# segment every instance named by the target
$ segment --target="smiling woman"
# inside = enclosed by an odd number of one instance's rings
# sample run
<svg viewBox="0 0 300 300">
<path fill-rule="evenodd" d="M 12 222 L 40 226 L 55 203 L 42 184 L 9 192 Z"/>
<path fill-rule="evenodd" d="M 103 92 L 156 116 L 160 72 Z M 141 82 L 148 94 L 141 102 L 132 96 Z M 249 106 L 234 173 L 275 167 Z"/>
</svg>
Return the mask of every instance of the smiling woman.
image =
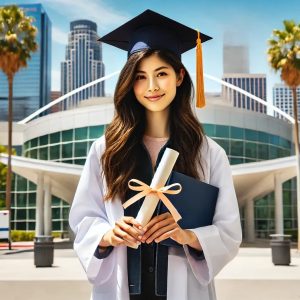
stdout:
<svg viewBox="0 0 300 300">
<path fill-rule="evenodd" d="M 189 300 L 216 300 L 213 280 L 217 273 L 236 255 L 241 239 L 241 233 L 239 212 L 228 160 L 223 149 L 206 136 L 192 109 L 193 89 L 191 78 L 181 61 L 181 54 L 200 43 L 211 38 L 152 11 L 148 10 L 101 39 L 103 41 L 128 51 L 128 59 L 120 74 L 114 96 L 115 116 L 107 128 L 104 136 L 93 143 L 83 170 L 70 213 L 70 225 L 76 236 L 74 246 L 89 279 L 94 285 L 92 299 L 152 300 L 156 299 Z M 128 187 L 129 180 L 135 177 L 149 185 L 166 147 L 174 149 L 180 153 L 175 165 L 174 169 L 191 177 L 219 187 L 219 194 L 213 224 L 208 226 L 185 229 L 181 228 L 169 212 L 164 213 L 159 204 L 151 220 L 143 228 L 135 218 L 141 204 L 137 202 L 123 210 L 122 204 L 135 194 Z M 177 242 L 178 248 L 160 243 L 169 238 Z M 201 201 L 201 195 L 195 195 L 190 201 Z"/>
</svg>

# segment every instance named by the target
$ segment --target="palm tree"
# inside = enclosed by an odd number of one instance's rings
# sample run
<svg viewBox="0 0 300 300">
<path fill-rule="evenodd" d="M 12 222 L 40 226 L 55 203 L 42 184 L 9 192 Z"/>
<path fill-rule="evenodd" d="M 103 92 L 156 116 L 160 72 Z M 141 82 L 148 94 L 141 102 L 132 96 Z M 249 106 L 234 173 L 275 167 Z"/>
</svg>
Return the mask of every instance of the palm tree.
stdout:
<svg viewBox="0 0 300 300">
<path fill-rule="evenodd" d="M 11 168 L 12 142 L 12 120 L 13 80 L 16 73 L 22 68 L 27 67 L 27 62 L 31 57 L 31 52 L 37 51 L 37 44 L 35 40 L 37 29 L 32 25 L 33 19 L 25 15 L 24 11 L 15 5 L 10 5 L 8 6 L 0 7 L 0 68 L 7 77 L 9 90 L 8 101 L 8 158 L 6 184 L 6 207 L 9 211 L 11 208 L 11 179 L 12 175 Z"/>
<path fill-rule="evenodd" d="M 295 151 L 298 163 L 297 182 L 297 190 L 298 234 L 298 250 L 300 250 L 300 156 L 299 133 L 298 119 L 297 98 L 297 88 L 300 84 L 300 25 L 291 20 L 284 20 L 284 30 L 273 30 L 273 36 L 268 42 L 270 47 L 268 50 L 268 59 L 271 66 L 274 69 L 281 72 L 281 78 L 285 83 L 285 84 L 291 88 L 293 97 L 293 109 L 295 121 L 294 129 L 295 137 Z"/>
</svg>

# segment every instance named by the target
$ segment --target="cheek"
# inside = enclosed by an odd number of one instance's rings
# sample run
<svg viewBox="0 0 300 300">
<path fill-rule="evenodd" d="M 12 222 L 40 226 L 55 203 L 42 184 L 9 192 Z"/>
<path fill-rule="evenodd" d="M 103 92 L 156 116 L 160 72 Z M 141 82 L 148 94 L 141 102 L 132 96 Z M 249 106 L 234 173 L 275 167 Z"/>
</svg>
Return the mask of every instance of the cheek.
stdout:
<svg viewBox="0 0 300 300">
<path fill-rule="evenodd" d="M 135 82 L 133 86 L 133 90 L 136 97 L 142 93 L 143 91 L 143 84 L 140 82 Z"/>
</svg>

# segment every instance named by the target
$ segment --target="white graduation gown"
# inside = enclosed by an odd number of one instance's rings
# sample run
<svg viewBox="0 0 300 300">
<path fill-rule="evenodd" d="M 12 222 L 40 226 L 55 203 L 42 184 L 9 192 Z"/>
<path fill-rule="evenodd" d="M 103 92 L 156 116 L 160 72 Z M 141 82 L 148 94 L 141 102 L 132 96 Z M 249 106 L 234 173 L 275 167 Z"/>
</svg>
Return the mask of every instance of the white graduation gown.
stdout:
<svg viewBox="0 0 300 300">
<path fill-rule="evenodd" d="M 213 225 L 192 229 L 198 238 L 205 256 L 204 260 L 196 260 L 190 255 L 187 246 L 181 254 L 171 248 L 168 257 L 168 275 L 167 300 L 212 300 L 216 299 L 213 279 L 226 264 L 236 256 L 242 238 L 238 205 L 232 179 L 230 166 L 225 151 L 216 143 L 207 136 L 207 143 L 204 142 L 201 152 L 206 182 L 219 187 L 219 194 L 215 213 L 213 221 Z M 103 259 L 99 259 L 94 256 L 95 249 L 106 232 L 114 227 L 115 221 L 123 217 L 124 211 L 119 198 L 112 201 L 103 201 L 103 196 L 106 192 L 107 188 L 100 163 L 100 159 L 105 147 L 105 140 L 104 136 L 95 141 L 92 145 L 85 164 L 72 205 L 69 218 L 70 225 L 75 234 L 74 248 L 87 275 L 88 280 L 93 284 L 92 300 L 125 300 L 129 299 L 127 268 L 127 252 L 125 246 L 115 247 L 110 255 Z"/>
</svg>

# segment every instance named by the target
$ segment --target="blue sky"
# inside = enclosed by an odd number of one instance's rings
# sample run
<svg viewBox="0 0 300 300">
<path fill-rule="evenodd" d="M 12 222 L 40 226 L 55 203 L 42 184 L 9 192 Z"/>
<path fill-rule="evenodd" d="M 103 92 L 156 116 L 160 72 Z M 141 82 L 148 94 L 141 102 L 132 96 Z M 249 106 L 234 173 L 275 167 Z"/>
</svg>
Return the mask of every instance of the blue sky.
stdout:
<svg viewBox="0 0 300 300">
<path fill-rule="evenodd" d="M 204 59 L 204 70 L 207 74 L 221 78 L 223 71 L 223 41 L 225 31 L 229 37 L 232 43 L 236 45 L 245 44 L 249 46 L 250 73 L 267 73 L 268 101 L 272 101 L 272 86 L 280 81 L 280 77 L 272 71 L 268 65 L 266 52 L 267 48 L 267 41 L 270 37 L 273 29 L 282 27 L 282 20 L 287 19 L 293 19 L 300 23 L 300 6 L 297 0 L 284 1 L 280 0 L 241 0 L 237 1 L 231 0 L 182 0 L 178 1 L 174 0 L 93 0 L 43 0 L 38 2 L 30 0 L 13 1 L 0 0 L 0 4 L 13 4 L 42 3 L 52 23 L 52 90 L 60 89 L 60 64 L 64 59 L 68 33 L 71 20 L 88 19 L 98 23 L 98 34 L 101 36 L 148 8 L 158 12 L 212 36 L 212 40 L 203 45 Z M 126 59 L 126 54 L 119 50 L 107 45 L 103 45 L 103 58 L 107 74 L 122 68 Z M 183 62 L 191 74 L 195 73 L 194 56 L 194 50 L 189 50 L 183 57 Z M 207 92 L 220 91 L 221 87 L 206 79 L 205 86 Z M 116 79 L 111 79 L 106 85 L 106 90 L 109 94 L 113 92 Z"/>
</svg>

